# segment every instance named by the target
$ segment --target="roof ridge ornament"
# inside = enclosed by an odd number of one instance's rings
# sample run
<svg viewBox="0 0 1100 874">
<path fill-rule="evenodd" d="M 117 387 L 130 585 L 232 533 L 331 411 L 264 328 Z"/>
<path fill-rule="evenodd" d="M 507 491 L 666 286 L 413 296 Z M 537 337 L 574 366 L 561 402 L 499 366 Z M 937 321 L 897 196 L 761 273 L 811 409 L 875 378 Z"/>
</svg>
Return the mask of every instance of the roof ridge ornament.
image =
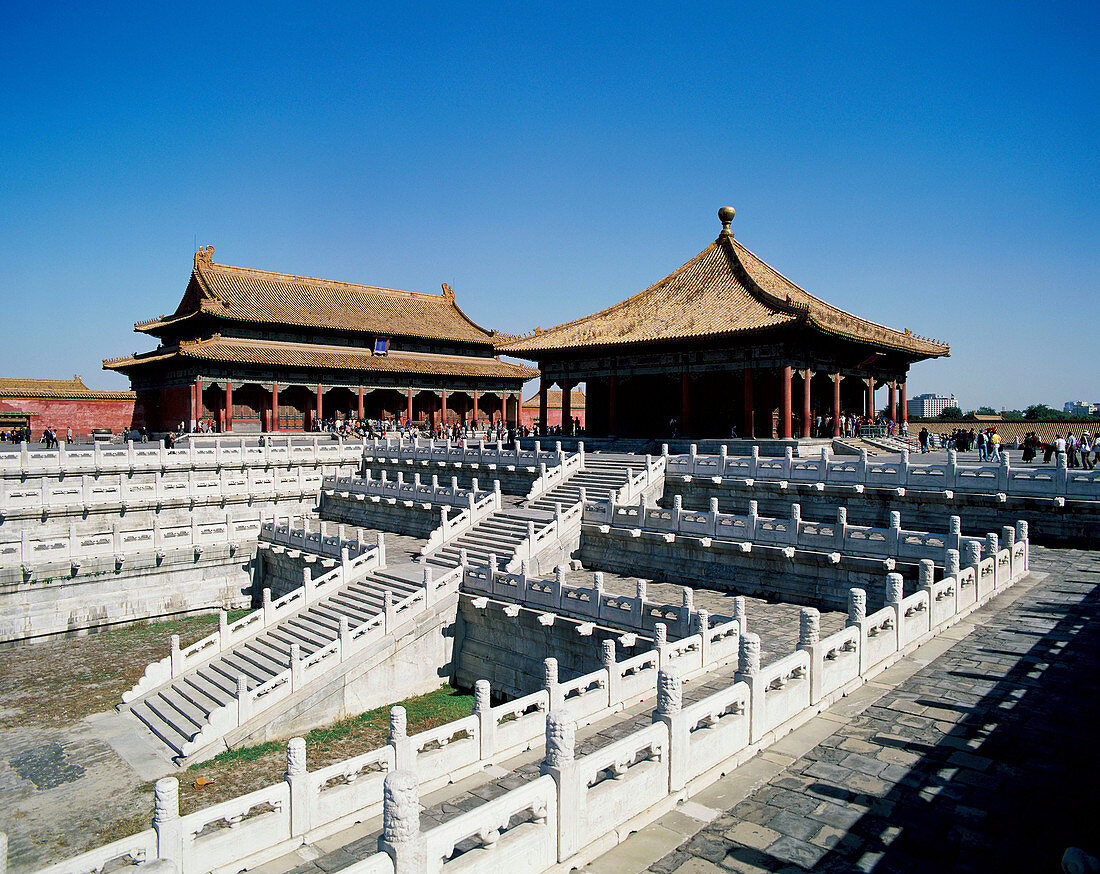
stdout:
<svg viewBox="0 0 1100 874">
<path fill-rule="evenodd" d="M 718 211 L 718 216 L 722 224 L 722 235 L 726 235 L 733 236 L 731 228 L 731 223 L 735 215 L 735 209 L 730 206 L 723 206 Z"/>
<path fill-rule="evenodd" d="M 447 283 L 442 283 L 443 297 L 447 300 L 453 302 L 455 299 L 455 294 L 452 287 Z"/>
<path fill-rule="evenodd" d="M 197 270 L 202 265 L 213 265 L 213 256 L 215 249 L 211 244 L 205 247 L 200 247 L 194 256 L 194 265 Z"/>
</svg>

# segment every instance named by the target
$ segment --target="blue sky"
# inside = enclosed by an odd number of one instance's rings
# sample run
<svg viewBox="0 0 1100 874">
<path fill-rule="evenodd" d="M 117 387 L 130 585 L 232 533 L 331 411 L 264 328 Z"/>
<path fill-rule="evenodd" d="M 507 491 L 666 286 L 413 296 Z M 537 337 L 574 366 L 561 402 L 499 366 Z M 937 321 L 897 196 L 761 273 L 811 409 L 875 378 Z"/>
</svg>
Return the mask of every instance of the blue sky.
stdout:
<svg viewBox="0 0 1100 874">
<path fill-rule="evenodd" d="M 915 366 L 909 392 L 955 392 L 965 407 L 1098 400 L 1100 72 L 1100 6 L 1093 3 L 931 3 L 913 4 L 488 4 L 23 4 L 9 9 L 1 36 L 0 302 L 6 316 L 0 375 L 66 377 L 77 371 L 95 387 L 126 387 L 124 378 L 101 371 L 101 359 L 151 348 L 132 323 L 173 310 L 186 286 L 195 245 L 213 244 L 220 262 L 436 293 L 448 281 L 468 315 L 486 326 L 516 332 L 566 321 L 616 302 L 665 276 L 716 238 L 718 206 L 734 205 L 737 239 L 807 290 L 867 318 L 951 342 L 952 358 Z"/>
</svg>

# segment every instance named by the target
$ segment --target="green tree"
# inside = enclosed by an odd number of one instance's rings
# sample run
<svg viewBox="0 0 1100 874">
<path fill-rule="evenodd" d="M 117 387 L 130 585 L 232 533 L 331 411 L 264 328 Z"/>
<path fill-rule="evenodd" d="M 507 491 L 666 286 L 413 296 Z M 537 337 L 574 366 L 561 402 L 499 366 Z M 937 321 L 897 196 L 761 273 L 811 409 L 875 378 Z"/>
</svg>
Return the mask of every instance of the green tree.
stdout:
<svg viewBox="0 0 1100 874">
<path fill-rule="evenodd" d="M 943 420 L 958 421 L 964 419 L 964 413 L 958 406 L 944 408 L 939 417 L 939 418 Z"/>
<path fill-rule="evenodd" d="M 991 407 L 987 406 L 981 406 L 974 412 L 981 415 L 996 415 L 998 412 Z"/>
<path fill-rule="evenodd" d="M 1003 410 L 1002 415 L 1003 419 L 1007 421 L 1020 421 L 1024 419 L 1024 413 L 1019 410 Z"/>
<path fill-rule="evenodd" d="M 1050 420 L 1061 421 L 1066 419 L 1067 415 L 1061 411 L 1056 410 L 1044 404 L 1035 404 L 1027 407 L 1023 413 L 1024 420 Z"/>
</svg>

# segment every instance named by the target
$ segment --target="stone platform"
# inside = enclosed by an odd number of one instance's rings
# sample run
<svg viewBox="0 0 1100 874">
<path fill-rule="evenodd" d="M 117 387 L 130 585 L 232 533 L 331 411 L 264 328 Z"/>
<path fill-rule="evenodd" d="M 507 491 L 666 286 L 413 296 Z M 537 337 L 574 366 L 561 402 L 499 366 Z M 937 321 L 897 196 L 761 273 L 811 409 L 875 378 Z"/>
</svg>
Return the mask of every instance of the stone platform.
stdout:
<svg viewBox="0 0 1100 874">
<path fill-rule="evenodd" d="M 1011 604 L 992 602 L 758 756 L 582 869 L 598 874 L 812 871 L 1058 871 L 1063 850 L 1073 845 L 1100 855 L 1094 816 L 1100 761 L 1094 751 L 1096 719 L 1100 716 L 1100 627 L 1095 618 L 1100 592 L 1100 557 L 1096 552 L 1031 548 L 1031 576 L 1001 598 Z"/>
</svg>

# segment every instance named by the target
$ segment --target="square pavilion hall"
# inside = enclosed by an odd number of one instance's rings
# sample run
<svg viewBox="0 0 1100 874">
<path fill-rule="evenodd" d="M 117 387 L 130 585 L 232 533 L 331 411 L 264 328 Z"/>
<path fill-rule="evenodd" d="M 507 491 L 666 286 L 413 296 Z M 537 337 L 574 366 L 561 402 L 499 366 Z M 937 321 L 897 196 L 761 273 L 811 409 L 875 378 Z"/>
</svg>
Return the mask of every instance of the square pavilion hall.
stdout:
<svg viewBox="0 0 1100 874">
<path fill-rule="evenodd" d="M 210 419 L 224 432 L 267 432 L 315 430 L 320 422 L 339 418 L 408 419 L 431 426 L 457 422 L 518 421 L 522 384 L 538 375 L 534 369 L 500 360 L 494 349 L 503 337 L 474 323 L 460 310 L 448 285 L 439 296 L 216 264 L 210 245 L 196 253 L 190 280 L 176 312 L 135 325 L 135 330 L 156 337 L 161 344 L 154 351 L 104 361 L 103 367 L 127 374 L 153 432 Z"/>
<path fill-rule="evenodd" d="M 542 420 L 546 419 L 546 393 L 555 383 L 567 400 L 574 385 L 586 383 L 586 434 L 597 436 L 678 436 L 729 438 L 734 427 L 741 438 L 810 437 L 812 420 L 832 416 L 834 436 L 838 434 L 839 415 L 873 416 L 875 386 L 888 385 L 888 416 L 895 422 L 905 421 L 907 372 L 912 362 L 949 355 L 949 345 L 869 322 L 814 297 L 758 258 L 734 238 L 731 227 L 733 208 L 719 209 L 722 230 L 716 241 L 670 275 L 632 297 L 599 312 L 498 345 L 499 352 L 537 361 L 541 374 Z"/>
</svg>

